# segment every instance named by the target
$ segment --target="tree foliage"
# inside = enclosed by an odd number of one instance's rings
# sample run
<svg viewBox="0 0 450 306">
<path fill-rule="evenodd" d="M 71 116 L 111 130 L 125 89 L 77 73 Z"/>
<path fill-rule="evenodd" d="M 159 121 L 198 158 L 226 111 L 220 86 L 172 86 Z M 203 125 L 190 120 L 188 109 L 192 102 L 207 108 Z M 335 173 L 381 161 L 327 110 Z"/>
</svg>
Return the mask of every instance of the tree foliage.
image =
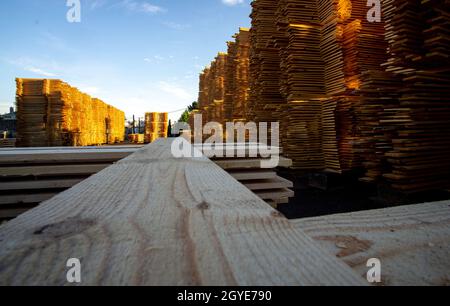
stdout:
<svg viewBox="0 0 450 306">
<path fill-rule="evenodd" d="M 190 104 L 180 117 L 179 122 L 183 122 L 187 123 L 189 119 L 189 116 L 191 112 L 198 109 L 198 102 L 194 101 L 191 105 Z"/>
</svg>

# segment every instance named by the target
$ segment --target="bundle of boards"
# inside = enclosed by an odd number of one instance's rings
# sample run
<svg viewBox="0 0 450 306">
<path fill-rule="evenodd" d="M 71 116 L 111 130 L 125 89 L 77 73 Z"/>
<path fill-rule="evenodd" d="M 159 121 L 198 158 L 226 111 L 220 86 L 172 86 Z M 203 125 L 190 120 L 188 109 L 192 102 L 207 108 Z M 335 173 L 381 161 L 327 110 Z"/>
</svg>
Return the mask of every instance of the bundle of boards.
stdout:
<svg viewBox="0 0 450 306">
<path fill-rule="evenodd" d="M 24 147 L 69 146 L 86 146 L 120 142 L 124 141 L 125 121 L 125 116 L 123 112 L 101 101 L 81 92 L 77 89 L 60 80 L 44 79 L 16 79 L 17 89 L 16 93 L 17 115 L 17 146 Z"/>
<path fill-rule="evenodd" d="M 227 53 L 220 52 L 217 56 L 214 61 L 211 62 L 210 66 L 204 69 L 200 76 L 200 80 L 199 97 L 198 101 L 199 105 L 199 110 L 203 117 L 203 124 L 210 122 L 216 122 L 223 125 L 225 122 L 224 112 L 225 110 L 224 106 L 225 96 L 225 80 L 227 68 L 228 57 Z"/>
<path fill-rule="evenodd" d="M 449 147 L 450 106 L 448 95 L 450 81 L 449 48 L 450 22 L 448 13 L 450 6 L 446 0 L 383 0 L 382 22 L 371 22 L 367 16 L 368 8 L 364 2 L 355 0 L 254 0 L 252 5 L 249 58 L 249 97 L 246 103 L 245 121 L 262 122 L 279 122 L 281 145 L 285 156 L 293 161 L 293 169 L 310 172 L 328 170 L 339 173 L 362 168 L 367 170 L 361 181 L 382 183 L 406 192 L 412 192 L 449 187 Z M 225 97 L 225 120 L 230 120 L 232 107 Z M 236 44 L 230 43 L 229 56 L 235 53 Z M 210 86 L 204 92 L 215 92 Z M 235 83 L 229 82 L 232 89 Z"/>
<path fill-rule="evenodd" d="M 369 181 L 385 178 L 394 188 L 407 192 L 435 189 L 447 189 L 450 185 L 450 23 L 450 5 L 449 1 L 429 0 L 420 1 L 404 0 L 388 0 L 383 2 L 387 30 L 386 35 L 389 45 L 388 54 L 389 58 L 378 71 L 369 71 L 366 77 L 373 79 L 365 85 L 363 96 L 363 110 L 366 121 L 361 121 L 361 125 L 366 133 L 362 139 L 365 157 L 369 170 L 363 179 Z"/>
<path fill-rule="evenodd" d="M 249 95 L 249 56 L 250 40 L 249 30 L 245 28 L 240 28 L 238 33 L 233 36 L 234 41 L 228 41 L 228 53 L 222 53 L 221 51 L 207 69 L 206 67 L 200 75 L 199 90 L 199 110 L 190 113 L 189 123 L 192 123 L 196 114 L 201 114 L 203 119 L 203 124 L 210 122 L 216 122 L 220 124 L 226 138 L 225 127 L 226 122 L 246 122 L 247 114 L 247 103 Z"/>
<path fill-rule="evenodd" d="M 0 148 L 6 148 L 15 147 L 16 143 L 16 139 L 14 138 L 8 138 L 4 139 L 0 139 Z"/>
<path fill-rule="evenodd" d="M 40 203 L 75 185 L 119 160 L 133 153 L 139 147 L 129 146 L 105 146 L 103 147 L 92 147 L 74 148 L 66 147 L 44 148 L 22 148 L 0 149 L 0 219 L 7 219 L 12 218 L 34 207 Z"/>
<path fill-rule="evenodd" d="M 151 143 L 160 138 L 168 138 L 168 126 L 169 124 L 168 113 L 158 113 L 152 112 L 154 113 L 145 113 L 145 130 L 144 139 L 146 143 Z M 139 140 L 139 136 L 136 136 L 135 142 Z"/>
<path fill-rule="evenodd" d="M 220 167 L 226 171 L 233 177 L 270 205 L 275 208 L 279 205 L 289 203 L 289 199 L 295 195 L 292 189 L 294 187 L 292 182 L 277 175 L 276 168 L 288 168 L 292 166 L 292 161 L 279 155 L 283 152 L 281 148 L 268 146 L 263 144 L 253 143 L 224 143 L 211 146 L 203 145 L 193 145 Z M 270 162 L 271 158 L 274 163 Z"/>
</svg>

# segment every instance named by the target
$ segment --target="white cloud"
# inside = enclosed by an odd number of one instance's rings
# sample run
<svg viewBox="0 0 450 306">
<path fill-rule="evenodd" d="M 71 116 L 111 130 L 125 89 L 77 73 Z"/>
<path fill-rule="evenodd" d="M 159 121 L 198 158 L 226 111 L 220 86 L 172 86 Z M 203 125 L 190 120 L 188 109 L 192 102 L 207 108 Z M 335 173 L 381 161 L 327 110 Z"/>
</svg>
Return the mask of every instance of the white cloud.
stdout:
<svg viewBox="0 0 450 306">
<path fill-rule="evenodd" d="M 128 11 L 139 12 L 150 14 L 156 14 L 166 12 L 167 10 L 159 6 L 151 4 L 152 3 L 138 1 L 130 0 L 123 0 L 116 5 L 117 6 L 122 7 L 128 10 Z"/>
<path fill-rule="evenodd" d="M 186 100 L 189 101 L 194 98 L 191 93 L 190 93 L 184 89 L 174 84 L 163 81 L 160 81 L 158 85 L 159 89 L 163 91 L 180 99 Z"/>
<path fill-rule="evenodd" d="M 31 67 L 24 67 L 23 69 L 30 72 L 35 73 L 35 74 L 47 77 L 55 77 L 56 75 L 56 74 L 46 71 L 42 69 L 30 66 Z"/>
<path fill-rule="evenodd" d="M 74 84 L 73 86 L 77 87 L 81 92 L 88 94 L 92 96 L 96 96 L 97 95 L 100 93 L 100 89 L 98 87 L 85 85 L 84 84 L 80 85 Z"/>
<path fill-rule="evenodd" d="M 91 4 L 90 6 L 91 10 L 96 10 L 94 9 L 100 8 L 104 6 L 106 4 L 107 0 L 92 0 Z"/>
<path fill-rule="evenodd" d="M 54 77 L 58 75 L 52 71 L 58 70 L 58 65 L 55 63 L 48 63 L 47 61 L 44 65 L 44 61 L 36 59 L 25 57 L 21 57 L 12 60 L 8 59 L 3 60 L 11 65 L 13 65 L 25 71 L 33 73 L 40 76 L 49 77 Z"/>
<path fill-rule="evenodd" d="M 173 22 L 163 22 L 163 26 L 164 25 L 169 28 L 175 30 L 182 30 L 187 29 L 191 27 L 191 25 L 187 24 L 181 24 Z"/>
<path fill-rule="evenodd" d="M 235 5 L 244 3 L 244 0 L 222 0 L 222 3 L 229 6 L 233 6 Z"/>
</svg>

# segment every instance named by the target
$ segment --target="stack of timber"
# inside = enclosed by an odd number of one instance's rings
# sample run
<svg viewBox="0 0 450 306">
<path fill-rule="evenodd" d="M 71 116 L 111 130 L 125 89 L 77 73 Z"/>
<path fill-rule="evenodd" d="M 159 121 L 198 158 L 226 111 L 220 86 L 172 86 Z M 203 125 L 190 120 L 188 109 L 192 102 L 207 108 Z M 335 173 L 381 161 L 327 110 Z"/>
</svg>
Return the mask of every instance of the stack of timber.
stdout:
<svg viewBox="0 0 450 306">
<path fill-rule="evenodd" d="M 240 28 L 239 32 L 234 36 L 235 41 L 228 42 L 228 57 L 226 65 L 225 88 L 224 112 L 225 122 L 234 122 L 238 121 L 245 122 L 247 118 L 247 106 L 249 94 L 249 60 L 250 38 L 249 29 L 244 28 Z"/>
<path fill-rule="evenodd" d="M 248 120 L 256 122 L 278 122 L 280 119 L 279 109 L 285 102 L 280 92 L 280 88 L 279 84 L 281 77 L 279 49 L 274 38 L 277 34 L 275 14 L 277 10 L 277 0 L 258 0 L 252 2 L 253 9 L 251 14 L 252 22 L 252 27 L 250 31 L 250 39 L 251 43 L 250 52 L 250 90 L 248 114 Z"/>
<path fill-rule="evenodd" d="M 100 171 L 117 161 L 135 152 L 136 147 L 128 146 L 106 146 L 98 147 L 70 148 L 66 147 L 50 148 L 26 148 L 0 149 L 0 220 L 13 218 L 37 205 L 41 202 L 49 199 L 61 192 L 77 184 L 91 175 Z"/>
<path fill-rule="evenodd" d="M 210 71 L 210 77 L 208 81 L 209 85 L 208 86 L 210 92 L 208 95 L 208 118 L 210 122 L 216 122 L 223 125 L 224 123 L 224 110 L 225 88 L 226 63 L 228 57 L 227 53 L 220 52 L 215 59 L 211 64 Z"/>
<path fill-rule="evenodd" d="M 202 123 L 204 127 L 209 122 L 214 122 L 220 125 L 220 127 L 224 126 L 226 120 L 225 113 L 226 111 L 230 115 L 229 103 L 225 106 L 227 98 L 225 83 L 226 84 L 228 60 L 228 54 L 221 52 L 216 56 L 215 60 L 211 62 L 210 67 L 204 69 L 200 75 L 199 94 L 198 103 L 199 101 L 199 107 L 198 114 L 202 114 Z M 191 121 L 192 119 L 194 114 L 191 114 Z"/>
<path fill-rule="evenodd" d="M 0 227 L 0 256 L 2 264 L 5 268 L 0 270 L 0 285 L 67 285 L 66 273 L 67 254 L 75 258 L 83 258 L 83 271 L 82 285 L 208 285 L 212 286 L 315 285 L 367 285 L 367 281 L 340 260 L 324 251 L 309 237 L 225 172 L 205 157 L 174 159 L 171 153 L 172 140 L 161 139 L 125 159 L 93 176 L 35 209 Z M 23 263 L 30 263 L 27 269 L 23 269 Z M 142 160 L 153 160 L 144 164 Z"/>
<path fill-rule="evenodd" d="M 274 17 L 277 21 L 276 45 L 279 49 L 281 76 L 279 90 L 287 104 L 278 110 L 283 110 L 283 118 L 281 123 L 282 135 L 282 144 L 285 155 L 293 160 L 293 168 L 305 170 L 324 168 L 324 156 L 322 148 L 322 121 L 321 106 L 325 91 L 323 62 L 320 51 L 321 25 L 318 19 L 316 0 L 305 0 L 299 1 L 279 0 L 276 13 Z"/>
<path fill-rule="evenodd" d="M 378 118 L 372 122 L 379 131 L 384 131 L 383 137 L 373 138 L 373 145 L 366 154 L 365 162 L 372 165 L 364 179 L 375 181 L 383 178 L 393 187 L 404 192 L 414 192 L 437 189 L 447 189 L 450 185 L 450 135 L 450 103 L 448 98 L 450 85 L 450 61 L 448 57 L 450 49 L 449 37 L 450 19 L 448 12 L 450 5 L 445 1 L 403 1 L 382 3 L 387 15 L 387 29 L 386 38 L 389 43 L 388 54 L 389 58 L 383 66 L 378 82 L 387 84 L 379 89 L 379 96 L 390 103 L 386 103 L 378 111 Z M 402 89 L 392 95 L 393 84 Z M 377 154 L 381 156 L 374 160 L 369 158 Z M 376 150 L 383 147 L 384 151 Z"/>
<path fill-rule="evenodd" d="M 92 98 L 60 80 L 40 79 L 16 79 L 17 89 L 16 95 L 17 113 L 17 146 L 24 147 L 69 146 L 86 146 L 120 142 L 124 142 L 125 116 L 123 112 L 112 107 L 97 99 Z"/>
<path fill-rule="evenodd" d="M 447 258 L 450 251 L 450 201 L 445 201 L 368 211 L 311 218 L 290 221 L 295 227 L 305 232 L 331 254 L 342 260 L 360 275 L 367 275 L 367 259 L 372 258 L 378 258 L 382 264 L 381 283 L 378 285 L 389 286 L 448 286 L 450 278 L 450 263 Z"/>
<path fill-rule="evenodd" d="M 145 134 L 129 134 L 128 137 L 128 139 L 130 143 L 139 144 L 144 144 L 145 140 Z"/>
<path fill-rule="evenodd" d="M 8 148 L 15 147 L 16 145 L 16 139 L 14 138 L 7 138 L 3 139 L 0 139 L 0 148 Z"/>
<path fill-rule="evenodd" d="M 157 138 L 168 138 L 168 133 L 169 117 L 168 113 L 158 113 L 152 112 L 154 113 L 145 113 L 145 142 L 150 143 L 154 142 Z"/>
<path fill-rule="evenodd" d="M 279 122 L 281 127 L 281 145 L 286 156 L 293 160 L 293 168 L 304 171 L 331 170 L 339 173 L 362 167 L 367 170 L 362 180 L 369 182 L 387 181 L 391 186 L 407 192 L 447 187 L 449 183 L 450 104 L 447 98 L 450 85 L 448 0 L 383 0 L 382 22 L 369 22 L 367 3 L 355 0 L 254 0 L 252 4 L 252 27 L 250 31 L 250 93 L 247 110 L 247 120 L 258 122 Z M 229 94 L 225 96 L 224 114 L 230 115 L 234 105 Z M 229 61 L 236 59 L 236 43 L 229 43 Z M 237 88 L 231 72 L 226 77 L 231 91 Z M 213 84 L 209 83 L 208 92 L 214 92 Z"/>
<path fill-rule="evenodd" d="M 292 161 L 283 157 L 278 157 L 282 152 L 281 148 L 268 146 L 255 143 L 225 143 L 223 144 L 215 144 L 214 146 L 196 145 L 195 147 L 199 149 L 216 164 L 262 199 L 275 208 L 279 205 L 289 203 L 289 198 L 294 198 L 293 183 L 277 175 L 275 167 L 288 168 L 292 167 Z M 277 157 L 274 163 L 269 163 L 270 159 Z"/>
<path fill-rule="evenodd" d="M 450 52 L 450 4 L 446 1 L 400 1 L 401 5 L 396 6 L 392 24 L 394 31 L 398 31 L 400 41 L 411 42 L 401 45 L 396 42 L 390 46 L 396 60 L 389 63 L 388 69 L 396 66 L 397 61 L 408 71 L 394 69 L 394 73 L 401 76 L 403 82 L 402 95 L 399 99 L 399 108 L 385 109 L 380 121 L 382 125 L 396 130 L 395 136 L 392 140 L 393 150 L 386 154 L 387 160 L 392 167 L 390 172 L 383 175 L 395 188 L 407 192 L 433 189 L 448 188 L 450 184 L 450 64 L 449 56 Z M 411 36 L 404 16 L 413 17 L 418 17 L 415 26 L 420 30 Z M 404 12 L 410 14 L 400 14 Z"/>
</svg>

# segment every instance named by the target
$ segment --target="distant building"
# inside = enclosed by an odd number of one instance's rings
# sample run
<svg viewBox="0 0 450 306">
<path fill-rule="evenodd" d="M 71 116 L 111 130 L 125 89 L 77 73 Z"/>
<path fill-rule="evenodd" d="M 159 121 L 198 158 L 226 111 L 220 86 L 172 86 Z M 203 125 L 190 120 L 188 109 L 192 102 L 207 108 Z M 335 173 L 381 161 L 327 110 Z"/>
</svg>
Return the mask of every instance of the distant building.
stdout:
<svg viewBox="0 0 450 306">
<path fill-rule="evenodd" d="M 15 112 L 13 107 L 10 107 L 10 109 L 9 113 L 4 114 L 0 116 L 0 128 L 1 136 L 6 132 L 7 137 L 10 138 L 15 138 L 16 130 L 16 123 L 17 121 L 16 116 L 16 112 Z"/>
</svg>

